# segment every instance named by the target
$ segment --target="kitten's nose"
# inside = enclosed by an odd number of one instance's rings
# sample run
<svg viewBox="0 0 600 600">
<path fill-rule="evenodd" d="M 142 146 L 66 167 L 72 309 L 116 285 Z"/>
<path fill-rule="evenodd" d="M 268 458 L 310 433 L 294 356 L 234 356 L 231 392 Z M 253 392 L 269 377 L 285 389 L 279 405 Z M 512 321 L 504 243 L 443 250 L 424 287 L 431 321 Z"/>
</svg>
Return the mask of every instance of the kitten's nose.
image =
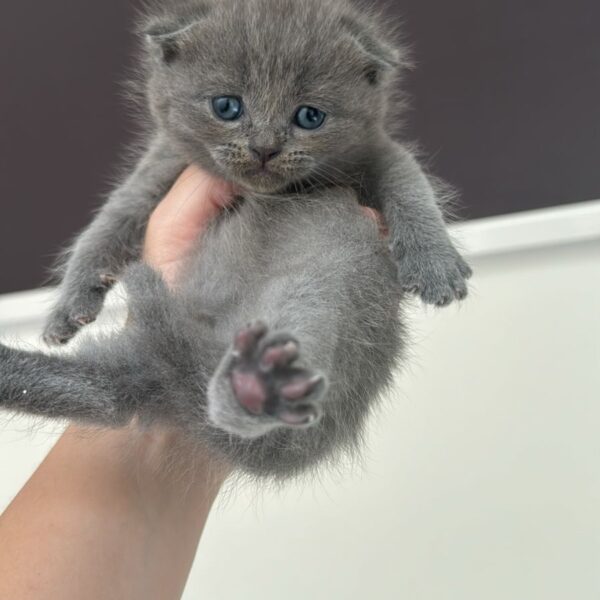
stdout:
<svg viewBox="0 0 600 600">
<path fill-rule="evenodd" d="M 263 164 L 263 165 L 272 160 L 279 155 L 282 151 L 282 146 L 259 146 L 251 144 L 250 146 L 250 150 L 253 156 Z"/>
</svg>

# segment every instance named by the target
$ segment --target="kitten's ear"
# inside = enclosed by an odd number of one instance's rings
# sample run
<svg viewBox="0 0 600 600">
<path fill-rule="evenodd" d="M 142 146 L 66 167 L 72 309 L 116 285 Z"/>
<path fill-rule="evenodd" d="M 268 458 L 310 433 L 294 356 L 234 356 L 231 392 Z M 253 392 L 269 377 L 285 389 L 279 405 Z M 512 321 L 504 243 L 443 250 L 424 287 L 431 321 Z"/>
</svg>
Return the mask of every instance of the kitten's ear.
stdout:
<svg viewBox="0 0 600 600">
<path fill-rule="evenodd" d="M 140 33 L 144 37 L 149 48 L 163 63 L 169 64 L 178 59 L 187 44 L 193 40 L 195 29 L 209 13 L 208 5 L 195 5 L 194 13 L 167 17 L 156 17 L 148 19 L 140 29 Z"/>
<path fill-rule="evenodd" d="M 361 52 L 365 60 L 364 72 L 367 79 L 370 83 L 374 85 L 378 83 L 381 74 L 393 71 L 405 64 L 402 57 L 400 50 L 378 36 L 376 31 L 371 27 L 358 21 L 351 17 L 342 17 L 342 25 L 346 30 L 355 48 Z"/>
</svg>

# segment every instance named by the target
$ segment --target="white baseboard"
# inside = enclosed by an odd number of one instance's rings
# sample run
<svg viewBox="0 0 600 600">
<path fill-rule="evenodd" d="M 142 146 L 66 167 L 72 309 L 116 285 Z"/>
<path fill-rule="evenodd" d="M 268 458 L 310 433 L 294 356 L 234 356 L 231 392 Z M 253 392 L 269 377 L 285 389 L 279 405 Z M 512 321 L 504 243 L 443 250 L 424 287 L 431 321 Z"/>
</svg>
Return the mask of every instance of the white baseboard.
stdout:
<svg viewBox="0 0 600 600">
<path fill-rule="evenodd" d="M 472 257 L 498 254 L 529 249 L 549 247 L 564 244 L 600 239 L 600 200 L 567 205 L 469 221 L 452 226 L 453 233 L 460 242 L 465 254 Z"/>
</svg>

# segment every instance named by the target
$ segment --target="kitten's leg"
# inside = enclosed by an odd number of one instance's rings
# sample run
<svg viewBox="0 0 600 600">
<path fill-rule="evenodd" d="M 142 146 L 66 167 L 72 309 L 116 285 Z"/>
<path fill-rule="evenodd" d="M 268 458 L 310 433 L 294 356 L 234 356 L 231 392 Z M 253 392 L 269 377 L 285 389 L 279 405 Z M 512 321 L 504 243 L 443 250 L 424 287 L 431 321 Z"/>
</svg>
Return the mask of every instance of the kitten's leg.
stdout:
<svg viewBox="0 0 600 600">
<path fill-rule="evenodd" d="M 468 290 L 466 281 L 472 274 L 471 269 L 455 248 L 448 234 L 442 213 L 432 186 L 416 160 L 407 149 L 394 143 L 385 154 L 385 164 L 378 167 L 372 186 L 376 191 L 375 202 L 381 206 L 390 230 L 390 248 L 397 262 L 400 282 L 405 291 L 418 294 L 425 303 L 444 306 L 456 299 L 461 300 L 467 296 Z"/>
<path fill-rule="evenodd" d="M 79 237 L 69 253 L 59 298 L 48 320 L 44 334 L 45 341 L 50 344 L 64 344 L 83 326 L 95 320 L 102 307 L 106 293 L 115 282 L 125 264 L 139 257 L 146 225 L 151 212 L 186 165 L 183 160 L 171 151 L 163 140 L 156 139 L 140 162 L 133 174 L 115 191 L 90 225 Z"/>
<path fill-rule="evenodd" d="M 267 326 L 259 321 L 238 331 L 232 346 L 226 354 L 211 381 L 208 394 L 209 417 L 214 424 L 227 431 L 246 438 L 258 437 L 277 427 L 303 428 L 316 424 L 322 413 L 321 401 L 328 387 L 324 375 L 303 365 L 300 357 L 301 349 L 297 340 L 290 334 L 269 332 Z"/>
</svg>

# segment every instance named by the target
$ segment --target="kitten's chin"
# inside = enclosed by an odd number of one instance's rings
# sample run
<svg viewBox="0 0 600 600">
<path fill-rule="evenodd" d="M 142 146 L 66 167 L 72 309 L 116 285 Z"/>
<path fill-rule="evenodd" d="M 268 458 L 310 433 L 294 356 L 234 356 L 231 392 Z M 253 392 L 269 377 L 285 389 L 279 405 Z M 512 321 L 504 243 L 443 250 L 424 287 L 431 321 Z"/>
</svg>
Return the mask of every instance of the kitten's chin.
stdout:
<svg viewBox="0 0 600 600">
<path fill-rule="evenodd" d="M 273 172 L 262 172 L 257 174 L 248 175 L 239 179 L 238 182 L 243 188 L 249 191 L 262 194 L 274 194 L 284 190 L 288 187 L 289 183 L 287 179 Z"/>
</svg>

